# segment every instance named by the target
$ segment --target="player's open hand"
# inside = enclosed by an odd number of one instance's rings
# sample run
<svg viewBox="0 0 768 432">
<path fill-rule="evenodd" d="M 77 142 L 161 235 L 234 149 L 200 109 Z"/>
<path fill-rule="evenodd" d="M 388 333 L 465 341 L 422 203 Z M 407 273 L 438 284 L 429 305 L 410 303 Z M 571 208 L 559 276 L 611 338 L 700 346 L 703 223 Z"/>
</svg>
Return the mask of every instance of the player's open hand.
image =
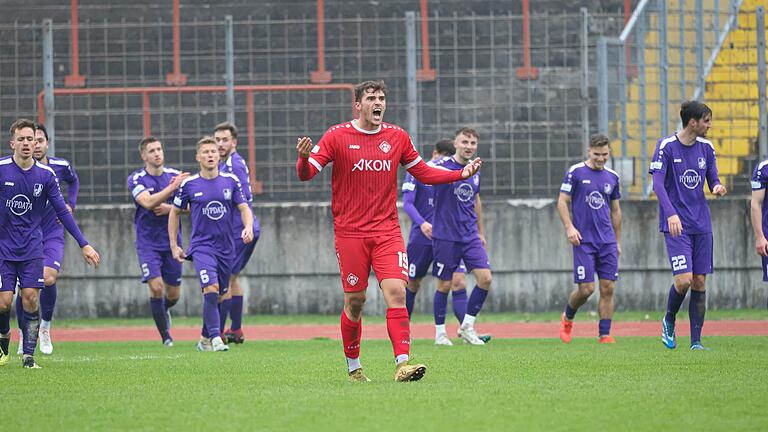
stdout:
<svg viewBox="0 0 768 432">
<path fill-rule="evenodd" d="M 420 228 L 422 232 L 427 238 L 431 240 L 432 238 L 432 224 L 428 222 L 424 221 L 420 226 Z"/>
<path fill-rule="evenodd" d="M 713 195 L 719 196 L 721 197 L 726 195 L 727 194 L 727 190 L 725 186 L 721 184 L 719 184 L 714 187 L 712 191 Z"/>
<path fill-rule="evenodd" d="M 172 178 L 171 183 L 170 181 L 169 186 L 173 189 L 171 190 L 176 190 L 186 178 L 190 176 L 190 172 L 183 172 L 178 175 Z"/>
<path fill-rule="evenodd" d="M 569 242 L 570 243 L 575 246 L 579 246 L 582 239 L 582 237 L 578 229 L 577 230 L 574 226 L 570 226 L 566 231 L 566 235 Z"/>
<path fill-rule="evenodd" d="M 669 232 L 672 237 L 676 237 L 681 235 L 683 230 L 681 221 L 678 215 L 673 215 L 668 218 L 668 222 Z"/>
<path fill-rule="evenodd" d="M 90 245 L 85 245 L 82 249 L 83 256 L 87 264 L 91 265 L 97 268 L 100 262 L 100 257 L 96 250 Z"/>
<path fill-rule="evenodd" d="M 241 233 L 241 237 L 244 244 L 247 244 L 253 241 L 254 238 L 253 233 L 253 228 L 251 227 L 245 227 Z"/>
<path fill-rule="evenodd" d="M 186 257 L 186 255 L 183 250 L 180 246 L 176 245 L 177 246 L 172 246 L 171 251 L 174 259 L 178 261 L 179 262 L 183 262 Z"/>
<path fill-rule="evenodd" d="M 169 214 L 172 207 L 172 206 L 166 203 L 162 203 L 158 205 L 153 209 L 153 213 L 157 216 L 162 216 L 167 215 Z"/>
<path fill-rule="evenodd" d="M 462 178 L 465 179 L 472 177 L 480 168 L 482 164 L 481 158 L 476 158 L 468 163 L 462 170 Z"/>
<path fill-rule="evenodd" d="M 757 254 L 761 256 L 768 256 L 768 241 L 764 236 L 756 241 L 756 245 L 755 246 Z"/>
<path fill-rule="evenodd" d="M 302 137 L 297 140 L 297 145 L 296 147 L 298 151 L 300 156 L 306 158 L 310 156 L 311 150 L 313 147 L 313 143 L 310 137 Z"/>
</svg>

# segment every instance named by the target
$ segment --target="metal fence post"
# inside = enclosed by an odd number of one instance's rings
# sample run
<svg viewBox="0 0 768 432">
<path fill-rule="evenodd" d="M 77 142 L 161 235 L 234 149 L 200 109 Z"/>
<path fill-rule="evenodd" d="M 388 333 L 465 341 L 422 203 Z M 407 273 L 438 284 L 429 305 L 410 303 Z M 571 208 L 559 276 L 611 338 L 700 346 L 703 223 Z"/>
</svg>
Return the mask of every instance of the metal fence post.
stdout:
<svg viewBox="0 0 768 432">
<path fill-rule="evenodd" d="M 666 136 L 668 132 L 668 64 L 667 31 L 667 9 L 666 0 L 658 0 L 659 8 L 659 14 L 658 18 L 659 24 L 659 36 L 660 52 L 659 69 L 660 93 L 659 97 L 660 111 L 660 129 L 662 136 Z"/>
<path fill-rule="evenodd" d="M 43 39 L 43 66 L 44 98 L 45 123 L 49 138 L 49 143 L 48 152 L 50 156 L 55 156 L 55 124 L 54 101 L 53 55 L 53 32 L 51 19 L 45 19 L 42 21 Z"/>
<path fill-rule="evenodd" d="M 647 15 L 644 11 L 638 21 L 637 34 L 637 53 L 638 75 L 639 111 L 641 155 L 641 164 L 639 172 L 641 179 L 641 189 L 644 198 L 648 198 L 649 194 L 647 180 L 647 176 L 644 171 L 648 165 L 647 125 L 646 82 L 645 47 L 646 23 Z"/>
<path fill-rule="evenodd" d="M 765 55 L 766 49 L 765 19 L 764 14 L 765 10 L 763 6 L 759 6 L 756 10 L 757 45 L 758 83 L 759 115 L 759 148 L 761 160 L 768 157 L 768 112 L 766 108 L 766 57 Z"/>
<path fill-rule="evenodd" d="M 417 84 L 416 59 L 416 39 L 415 28 L 416 16 L 414 11 L 409 11 L 405 13 L 406 19 L 406 54 L 407 88 L 408 110 L 408 129 L 413 141 L 421 151 L 423 146 L 418 137 Z"/>
<path fill-rule="evenodd" d="M 716 41 L 719 39 L 720 33 L 719 10 L 720 8 L 719 4 L 719 0 L 713 0 L 713 20 L 714 40 Z"/>
<path fill-rule="evenodd" d="M 225 77 L 226 89 L 227 119 L 230 122 L 234 123 L 235 119 L 235 107 L 234 84 L 234 70 L 233 25 L 233 19 L 232 15 L 226 15 L 224 19 L 225 26 L 226 40 L 225 54 L 226 56 L 226 73 Z"/>
<path fill-rule="evenodd" d="M 583 7 L 580 9 L 582 17 L 582 28 L 581 35 L 582 39 L 581 50 L 581 68 L 582 75 L 581 79 L 582 117 L 582 145 L 586 146 L 589 141 L 590 132 L 589 121 L 589 65 L 588 58 L 589 54 L 588 49 L 588 36 L 589 14 L 587 9 Z"/>
<path fill-rule="evenodd" d="M 627 124 L 627 105 L 626 82 L 627 81 L 626 52 L 622 43 L 619 50 L 619 92 L 621 136 L 621 154 L 622 158 L 627 158 L 627 143 L 628 139 Z"/>
<path fill-rule="evenodd" d="M 704 100 L 704 39 L 703 16 L 703 0 L 696 0 L 695 5 L 696 44 L 696 84 L 698 89 L 700 89 L 699 98 L 700 100 Z"/>
<path fill-rule="evenodd" d="M 598 132 L 607 134 L 608 130 L 608 112 L 609 108 L 608 103 L 608 78 L 607 55 L 607 40 L 604 36 L 599 38 L 597 51 L 598 57 L 597 61 L 598 69 L 598 124 Z"/>
<path fill-rule="evenodd" d="M 681 98 L 686 99 L 686 86 L 685 63 L 685 43 L 686 45 L 685 36 L 685 2 L 680 0 L 679 9 L 679 57 L 680 79 L 680 84 Z"/>
</svg>

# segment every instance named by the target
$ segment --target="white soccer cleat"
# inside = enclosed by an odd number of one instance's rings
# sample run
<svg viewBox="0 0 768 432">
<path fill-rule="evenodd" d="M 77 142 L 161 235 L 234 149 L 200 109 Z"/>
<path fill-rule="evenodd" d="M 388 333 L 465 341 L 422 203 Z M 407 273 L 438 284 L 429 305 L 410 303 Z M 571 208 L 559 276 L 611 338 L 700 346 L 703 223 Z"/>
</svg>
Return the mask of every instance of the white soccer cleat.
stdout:
<svg viewBox="0 0 768 432">
<path fill-rule="evenodd" d="M 445 333 L 441 333 L 435 337 L 435 345 L 444 346 L 453 346 L 452 342 Z"/>
<path fill-rule="evenodd" d="M 460 337 L 467 343 L 474 345 L 486 345 L 478 336 L 473 326 L 468 326 L 462 325 L 459 331 Z"/>
<path fill-rule="evenodd" d="M 213 351 L 228 351 L 229 349 L 228 345 L 226 345 L 223 341 L 219 335 L 211 340 L 212 348 Z"/>
<path fill-rule="evenodd" d="M 40 349 L 41 353 L 48 355 L 52 354 L 53 348 L 52 342 L 49 329 L 45 329 L 41 328 L 39 331 L 39 335 Z"/>
<path fill-rule="evenodd" d="M 196 346 L 197 350 L 203 352 L 213 351 L 212 343 L 210 338 L 201 337 Z"/>
</svg>

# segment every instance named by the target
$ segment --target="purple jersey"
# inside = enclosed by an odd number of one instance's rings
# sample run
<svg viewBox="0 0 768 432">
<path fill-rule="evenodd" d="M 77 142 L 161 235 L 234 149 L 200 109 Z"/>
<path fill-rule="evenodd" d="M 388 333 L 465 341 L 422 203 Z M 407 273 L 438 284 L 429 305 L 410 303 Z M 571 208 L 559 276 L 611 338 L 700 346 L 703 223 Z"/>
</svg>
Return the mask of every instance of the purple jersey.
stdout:
<svg viewBox="0 0 768 432">
<path fill-rule="evenodd" d="M 221 172 L 214 179 L 205 179 L 198 174 L 191 176 L 184 180 L 178 190 L 173 202 L 176 207 L 184 209 L 189 206 L 192 220 L 192 231 L 187 255 L 192 255 L 196 249 L 204 249 L 213 250 L 224 256 L 232 256 L 234 252 L 234 245 L 232 231 L 235 217 L 233 213 L 239 213 L 237 206 L 242 203 L 247 203 L 241 184 L 235 175 Z"/>
<path fill-rule="evenodd" d="M 583 243 L 603 244 L 616 243 L 615 234 L 611 220 L 611 202 L 620 198 L 619 174 L 610 169 L 596 170 L 591 168 L 584 162 L 571 166 L 564 178 L 560 191 L 571 196 L 571 203 L 574 227 L 581 233 Z"/>
<path fill-rule="evenodd" d="M 664 188 L 668 195 L 672 209 L 665 209 L 660 199 L 660 232 L 669 232 L 667 218 L 671 216 L 670 211 L 676 212 L 681 221 L 684 233 L 691 234 L 712 233 L 711 220 L 709 207 L 704 194 L 704 180 L 705 178 L 711 191 L 719 182 L 714 147 L 710 141 L 699 137 L 690 147 L 682 144 L 675 134 L 658 141 L 650 166 L 649 173 L 653 174 L 657 172 L 664 175 Z"/>
<path fill-rule="evenodd" d="M 768 159 L 757 164 L 751 179 L 751 189 L 754 191 L 768 189 Z M 762 205 L 762 226 L 764 234 L 768 233 L 768 199 L 764 199 Z"/>
<path fill-rule="evenodd" d="M 0 214 L 0 260 L 22 261 L 43 258 L 43 249 L 41 225 L 49 202 L 54 209 L 56 214 L 82 247 L 88 244 L 67 209 L 59 188 L 58 181 L 52 168 L 36 161 L 29 170 L 24 170 L 18 166 L 11 156 L 0 158 L 0 176 L 2 183 L 0 198 L 5 205 Z"/>
<path fill-rule="evenodd" d="M 250 181 L 249 170 L 245 161 L 237 152 L 233 152 L 227 159 L 219 164 L 219 171 L 227 173 L 234 174 L 240 182 L 243 187 L 243 193 L 247 203 L 249 204 L 249 209 L 253 199 Z M 240 238 L 244 226 L 239 212 L 236 212 L 233 223 L 233 234 L 236 238 Z M 253 228 L 255 233 L 260 231 L 259 223 L 254 215 Z"/>
<path fill-rule="evenodd" d="M 469 178 L 450 183 L 433 186 L 434 204 L 433 229 L 433 239 L 445 240 L 459 242 L 468 242 L 479 237 L 477 222 L 477 215 L 475 211 L 475 197 L 480 191 L 480 171 Z M 448 157 L 431 163 L 437 167 L 441 167 L 450 170 L 462 170 L 465 166 L 460 164 L 452 157 Z"/>
<path fill-rule="evenodd" d="M 170 250 L 168 234 L 168 215 L 158 216 L 151 210 L 145 208 L 135 201 L 136 209 L 134 218 L 136 239 L 135 244 L 137 248 L 142 249 L 161 251 L 166 251 Z M 143 168 L 134 172 L 128 176 L 127 185 L 134 199 L 147 190 L 151 194 L 161 192 L 180 172 L 171 168 L 163 167 L 163 173 L 158 176 L 151 175 Z M 181 231 L 179 229 L 178 244 L 181 245 Z M 167 203 L 172 203 L 174 196 L 170 196 Z"/>
<path fill-rule="evenodd" d="M 408 240 L 409 245 L 416 244 L 431 245 L 432 241 L 423 234 L 420 227 L 423 222 L 432 222 L 434 210 L 433 197 L 433 187 L 419 181 L 411 174 L 407 172 L 402 187 L 403 205 L 406 212 L 412 220 L 412 225 Z"/>
<path fill-rule="evenodd" d="M 67 184 L 67 202 L 72 209 L 76 207 L 77 196 L 79 189 L 79 180 L 74 170 L 68 161 L 62 158 L 48 157 L 48 167 L 52 169 L 56 175 L 60 184 L 63 182 Z M 55 211 L 51 205 L 48 205 L 41 227 L 43 232 L 43 238 L 46 239 L 53 236 L 64 236 L 64 228 L 59 222 Z"/>
</svg>

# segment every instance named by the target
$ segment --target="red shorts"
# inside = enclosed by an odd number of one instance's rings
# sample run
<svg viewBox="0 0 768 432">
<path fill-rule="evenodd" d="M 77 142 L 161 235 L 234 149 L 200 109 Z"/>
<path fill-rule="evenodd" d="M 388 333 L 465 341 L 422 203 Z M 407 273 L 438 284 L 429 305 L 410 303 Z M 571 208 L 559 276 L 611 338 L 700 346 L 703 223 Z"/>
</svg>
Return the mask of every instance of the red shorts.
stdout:
<svg viewBox="0 0 768 432">
<path fill-rule="evenodd" d="M 365 238 L 335 237 L 336 252 L 339 264 L 343 287 L 345 292 L 358 292 L 366 290 L 368 283 L 368 277 L 372 266 L 378 281 L 393 278 L 408 281 L 408 261 L 405 247 L 401 234 L 389 236 Z"/>
</svg>

